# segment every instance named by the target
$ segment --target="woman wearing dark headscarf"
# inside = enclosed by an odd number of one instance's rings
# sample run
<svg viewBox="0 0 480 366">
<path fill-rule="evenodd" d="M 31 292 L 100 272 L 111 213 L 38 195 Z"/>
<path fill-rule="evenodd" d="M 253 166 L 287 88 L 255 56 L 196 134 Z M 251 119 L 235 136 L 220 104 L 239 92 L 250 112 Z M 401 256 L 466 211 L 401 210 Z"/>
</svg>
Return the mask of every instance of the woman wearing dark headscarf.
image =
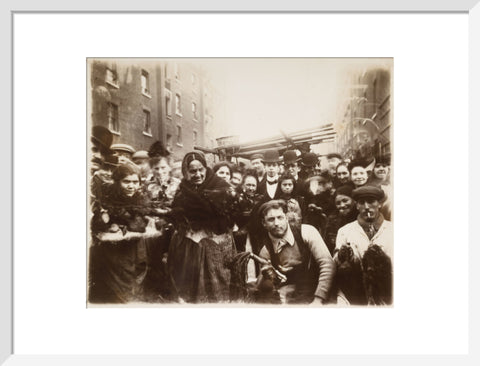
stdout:
<svg viewBox="0 0 480 366">
<path fill-rule="evenodd" d="M 184 176 L 173 202 L 171 215 L 176 229 L 171 241 L 168 257 L 168 265 L 176 300 L 194 303 L 228 301 L 231 281 L 230 265 L 235 252 L 235 247 L 232 233 L 233 223 L 233 211 L 234 195 L 230 184 L 216 175 L 207 166 L 204 155 L 199 152 L 191 152 L 186 154 L 182 162 L 182 172 Z"/>
<path fill-rule="evenodd" d="M 112 174 L 113 183 L 105 193 L 101 203 L 93 212 L 92 225 L 92 246 L 90 250 L 90 258 L 89 269 L 90 273 L 89 294 L 89 301 L 103 303 L 120 303 L 143 300 L 143 284 L 147 271 L 146 241 L 148 237 L 153 238 L 159 236 L 154 227 L 146 227 L 149 222 L 146 215 L 154 213 L 142 194 L 140 187 L 140 170 L 133 164 L 126 163 L 117 167 Z"/>
<path fill-rule="evenodd" d="M 324 239 L 330 252 L 332 255 L 335 248 L 337 233 L 340 228 L 345 225 L 356 220 L 358 213 L 352 197 L 352 189 L 351 185 L 345 185 L 337 188 L 334 200 L 336 208 L 336 211 L 328 216 L 325 231 Z"/>
</svg>

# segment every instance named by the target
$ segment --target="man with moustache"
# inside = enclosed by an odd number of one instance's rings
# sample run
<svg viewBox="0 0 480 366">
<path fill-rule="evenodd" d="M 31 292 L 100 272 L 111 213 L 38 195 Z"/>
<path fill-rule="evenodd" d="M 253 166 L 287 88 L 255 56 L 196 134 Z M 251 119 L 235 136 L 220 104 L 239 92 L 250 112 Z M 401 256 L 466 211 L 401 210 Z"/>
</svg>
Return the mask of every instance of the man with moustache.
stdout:
<svg viewBox="0 0 480 366">
<path fill-rule="evenodd" d="M 264 164 L 266 173 L 266 179 L 259 183 L 258 193 L 261 194 L 270 199 L 274 199 L 277 190 L 280 158 L 277 150 L 270 150 L 265 152 L 262 162 Z"/>
<path fill-rule="evenodd" d="M 384 252 L 391 258 L 393 257 L 393 227 L 392 223 L 384 218 L 380 211 L 385 198 L 385 194 L 383 190 L 377 187 L 369 185 L 366 185 L 356 189 L 352 193 L 352 198 L 355 200 L 357 209 L 359 213 L 356 220 L 340 228 L 337 235 L 336 242 L 336 251 L 340 250 L 342 246 L 346 245 L 351 247 L 355 256 L 360 259 L 371 244 L 375 244 L 381 247 Z"/>
</svg>

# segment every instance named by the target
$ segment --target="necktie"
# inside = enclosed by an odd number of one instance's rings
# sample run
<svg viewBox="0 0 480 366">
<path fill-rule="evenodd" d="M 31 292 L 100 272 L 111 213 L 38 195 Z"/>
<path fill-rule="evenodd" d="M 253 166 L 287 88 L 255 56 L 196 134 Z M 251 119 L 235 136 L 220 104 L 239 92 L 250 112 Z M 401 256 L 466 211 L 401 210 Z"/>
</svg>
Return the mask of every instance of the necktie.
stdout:
<svg viewBox="0 0 480 366">
<path fill-rule="evenodd" d="M 371 240 L 373 237 L 376 233 L 376 232 L 375 228 L 373 224 L 370 224 L 368 230 L 368 235 Z"/>
<path fill-rule="evenodd" d="M 271 185 L 278 183 L 278 180 L 270 181 L 267 180 L 267 183 Z"/>
<path fill-rule="evenodd" d="M 284 239 L 280 239 L 277 244 L 276 254 L 277 253 L 278 253 L 287 245 L 287 241 Z"/>
</svg>

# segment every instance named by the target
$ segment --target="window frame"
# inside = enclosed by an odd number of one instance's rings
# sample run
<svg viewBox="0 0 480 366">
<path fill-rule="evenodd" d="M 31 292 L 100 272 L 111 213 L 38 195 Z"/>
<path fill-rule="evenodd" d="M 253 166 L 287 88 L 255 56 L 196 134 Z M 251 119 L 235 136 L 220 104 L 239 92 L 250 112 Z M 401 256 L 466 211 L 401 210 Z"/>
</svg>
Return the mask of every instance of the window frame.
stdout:
<svg viewBox="0 0 480 366">
<path fill-rule="evenodd" d="M 152 137 L 152 127 L 151 116 L 151 112 L 149 109 L 145 108 L 142 109 L 143 115 L 143 120 L 142 118 L 143 124 L 143 128 L 142 133 L 147 136 Z M 149 131 L 145 130 L 146 124 L 148 118 L 148 123 Z"/>
<path fill-rule="evenodd" d="M 119 111 L 119 106 L 116 104 L 111 102 L 107 102 L 107 113 L 108 129 L 113 133 L 117 135 L 120 135 Z M 111 123 L 112 119 L 111 111 L 114 111 L 113 116 L 114 117 L 115 117 L 116 126 L 115 125 Z M 113 128 L 117 127 L 117 129 Z"/>
<path fill-rule="evenodd" d="M 147 96 L 145 97 L 151 98 L 150 81 L 150 75 L 147 70 L 142 69 L 141 72 L 141 91 L 142 95 Z M 144 78 L 145 80 L 146 87 L 144 88 L 143 82 Z"/>
</svg>

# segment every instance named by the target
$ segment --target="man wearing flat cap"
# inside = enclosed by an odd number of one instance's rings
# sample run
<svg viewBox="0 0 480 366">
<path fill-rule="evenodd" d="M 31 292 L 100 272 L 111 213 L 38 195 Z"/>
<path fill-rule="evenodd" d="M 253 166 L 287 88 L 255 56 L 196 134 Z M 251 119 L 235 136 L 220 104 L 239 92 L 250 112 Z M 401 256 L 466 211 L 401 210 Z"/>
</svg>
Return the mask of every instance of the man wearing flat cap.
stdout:
<svg viewBox="0 0 480 366">
<path fill-rule="evenodd" d="M 285 169 L 285 171 L 291 174 L 294 178 L 297 183 L 299 182 L 299 174 L 298 176 L 300 169 L 299 164 L 300 158 L 297 154 L 295 150 L 286 150 L 283 155 L 283 162 Z"/>
<path fill-rule="evenodd" d="M 340 228 L 337 235 L 334 259 L 337 265 L 337 284 L 340 290 L 338 298 L 342 298 L 348 303 L 355 305 L 388 305 L 392 303 L 392 280 L 393 272 L 392 268 L 393 250 L 393 224 L 384 218 L 380 211 L 386 195 L 381 188 L 369 185 L 365 185 L 356 189 L 352 193 L 352 197 L 356 202 L 356 206 L 359 212 L 356 220 Z"/>
<path fill-rule="evenodd" d="M 336 153 L 330 153 L 326 156 L 328 168 L 329 175 L 333 178 L 336 176 L 336 169 L 338 165 L 342 160 L 342 156 L 340 154 Z"/>
<path fill-rule="evenodd" d="M 260 183 L 258 189 L 258 193 L 267 196 L 271 199 L 274 199 L 277 190 L 280 158 L 279 154 L 277 150 L 270 150 L 265 152 L 264 157 L 262 161 L 265 167 L 266 175 L 266 179 Z"/>
<path fill-rule="evenodd" d="M 355 201 L 359 213 L 356 221 L 350 223 L 339 229 L 336 241 L 336 250 L 339 250 L 343 245 L 347 245 L 351 246 L 355 255 L 360 259 L 371 244 L 378 244 L 388 256 L 393 257 L 393 227 L 392 223 L 384 218 L 380 211 L 385 198 L 385 195 L 382 189 L 375 186 L 365 185 L 352 191 L 352 197 Z"/>
<path fill-rule="evenodd" d="M 261 183 L 264 181 L 265 177 L 265 167 L 263 163 L 264 156 L 260 153 L 256 153 L 251 156 L 250 159 L 252 167 L 256 172 L 257 176 L 258 182 Z"/>
</svg>

